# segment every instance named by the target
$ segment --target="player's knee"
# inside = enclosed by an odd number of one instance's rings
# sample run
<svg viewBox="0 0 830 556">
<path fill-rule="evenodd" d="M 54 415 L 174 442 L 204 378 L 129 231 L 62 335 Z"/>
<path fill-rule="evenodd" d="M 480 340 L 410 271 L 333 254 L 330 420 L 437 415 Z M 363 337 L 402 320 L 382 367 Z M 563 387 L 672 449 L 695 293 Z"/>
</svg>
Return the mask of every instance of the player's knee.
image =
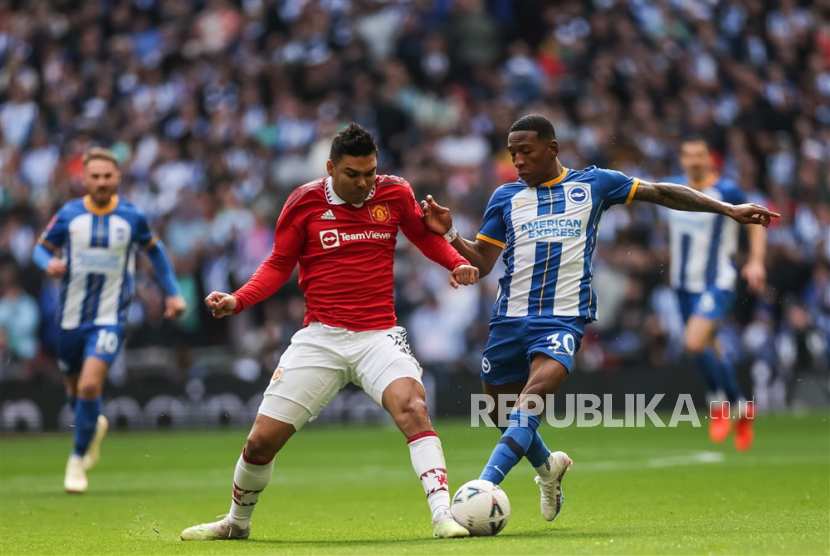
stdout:
<svg viewBox="0 0 830 556">
<path fill-rule="evenodd" d="M 269 461 L 278 453 L 278 448 L 273 439 L 269 439 L 266 435 L 253 431 L 248 436 L 245 447 L 245 453 L 248 458 L 255 461 Z"/>
<path fill-rule="evenodd" d="M 401 405 L 399 413 L 406 418 L 413 419 L 422 419 L 428 417 L 428 412 L 425 400 L 416 394 L 411 394 Z"/>
<path fill-rule="evenodd" d="M 695 355 L 702 353 L 707 347 L 707 343 L 704 339 L 699 337 L 695 335 L 687 335 L 685 338 L 685 348 L 688 353 Z"/>
<path fill-rule="evenodd" d="M 429 428 L 430 423 L 427 406 L 424 399 L 420 396 L 416 395 L 412 395 L 402 401 L 397 410 L 393 415 L 395 421 L 401 431 L 408 435 L 415 434 Z"/>
<path fill-rule="evenodd" d="M 88 400 L 94 399 L 101 396 L 102 392 L 102 386 L 93 381 L 85 381 L 81 380 L 77 386 L 77 397 Z"/>
</svg>

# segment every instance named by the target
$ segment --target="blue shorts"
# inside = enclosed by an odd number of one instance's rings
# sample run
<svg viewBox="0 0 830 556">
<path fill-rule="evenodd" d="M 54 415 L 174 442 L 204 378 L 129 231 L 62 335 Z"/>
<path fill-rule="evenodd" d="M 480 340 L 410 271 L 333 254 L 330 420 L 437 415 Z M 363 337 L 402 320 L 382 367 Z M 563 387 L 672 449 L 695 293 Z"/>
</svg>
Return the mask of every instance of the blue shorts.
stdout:
<svg viewBox="0 0 830 556">
<path fill-rule="evenodd" d="M 75 329 L 67 330 L 61 329 L 58 334 L 56 351 L 59 367 L 65 375 L 77 375 L 81 370 L 85 359 L 89 357 L 95 357 L 102 360 L 110 366 L 113 364 L 122 346 L 125 333 L 125 326 L 119 325 L 97 326 L 93 324 L 84 324 Z"/>
<path fill-rule="evenodd" d="M 711 321 L 717 321 L 722 319 L 730 310 L 734 301 L 735 295 L 734 291 L 730 291 L 722 290 L 712 287 L 701 293 L 693 293 L 681 290 L 677 291 L 679 305 L 684 322 L 687 322 L 691 316 L 698 316 Z"/>
<path fill-rule="evenodd" d="M 533 354 L 542 353 L 561 363 L 570 372 L 573 363 L 573 359 L 581 344 L 586 319 L 582 317 L 523 317 L 519 318 L 501 318 L 490 322 L 490 334 L 482 361 L 481 381 L 495 385 L 517 382 L 526 382 L 529 376 L 530 364 Z"/>
</svg>

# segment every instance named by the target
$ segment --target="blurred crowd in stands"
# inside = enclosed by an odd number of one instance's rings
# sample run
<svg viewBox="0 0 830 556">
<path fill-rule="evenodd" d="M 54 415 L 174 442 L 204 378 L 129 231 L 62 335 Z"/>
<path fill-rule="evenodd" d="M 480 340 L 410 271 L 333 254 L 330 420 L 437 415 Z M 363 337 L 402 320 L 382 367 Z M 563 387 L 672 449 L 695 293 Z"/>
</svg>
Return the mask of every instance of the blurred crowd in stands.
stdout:
<svg viewBox="0 0 830 556">
<path fill-rule="evenodd" d="M 212 290 L 231 291 L 242 284 L 270 252 L 275 221 L 290 190 L 324 174 L 331 136 L 348 122 L 356 121 L 373 132 L 380 146 L 380 171 L 405 176 L 421 199 L 428 193 L 453 210 L 458 228 L 472 238 L 494 188 L 517 178 L 505 149 L 507 130 L 517 117 L 536 111 L 554 121 L 565 167 L 605 166 L 651 180 L 679 173 L 677 153 L 680 138 L 692 134 L 708 139 L 721 172 L 736 179 L 752 200 L 770 206 L 783 215 L 769 230 L 769 289 L 762 297 L 748 297 L 741 285 L 738 304 L 722 333 L 724 347 L 768 383 L 801 368 L 826 368 L 830 325 L 830 6 L 828 0 L 105 0 L 78 3 L 70 0 L 6 0 L 0 4 L 0 340 L 4 379 L 59 375 L 52 357 L 58 287 L 31 264 L 32 246 L 53 213 L 64 202 L 81 194 L 82 152 L 95 144 L 113 149 L 124 172 L 119 194 L 147 212 L 170 251 L 189 309 L 178 322 L 164 322 L 162 293 L 147 262 L 141 261 L 127 346 L 176 348 L 175 374 L 193 375 L 192 347 L 226 345 L 271 370 L 303 318 L 303 295 L 294 281 L 263 305 L 231 319 L 212 321 L 200 300 Z M 600 303 L 599 321 L 588 328 L 579 363 L 582 372 L 649 365 L 666 372 L 682 354 L 682 326 L 674 299 L 667 287 L 667 212 L 638 203 L 610 210 L 604 218 L 593 266 Z M 424 367 L 435 372 L 478 372 L 500 268 L 480 286 L 451 291 L 445 271 L 423 258 L 401 235 L 396 273 L 398 314 Z"/>
</svg>

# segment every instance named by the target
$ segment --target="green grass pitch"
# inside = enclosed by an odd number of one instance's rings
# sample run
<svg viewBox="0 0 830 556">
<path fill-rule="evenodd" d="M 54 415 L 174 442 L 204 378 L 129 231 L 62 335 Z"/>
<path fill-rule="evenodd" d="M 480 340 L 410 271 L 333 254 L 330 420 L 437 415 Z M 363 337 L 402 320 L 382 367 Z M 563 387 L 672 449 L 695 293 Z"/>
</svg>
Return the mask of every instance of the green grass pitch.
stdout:
<svg viewBox="0 0 830 556">
<path fill-rule="evenodd" d="M 307 427 L 278 456 L 274 475 L 255 512 L 251 540 L 238 542 L 186 543 L 179 541 L 179 531 L 198 522 L 211 521 L 228 510 L 234 464 L 247 432 L 239 430 L 134 433 L 113 433 L 104 441 L 102 461 L 90 474 L 90 490 L 83 496 L 69 496 L 62 491 L 63 471 L 71 441 L 68 434 L 1 438 L 0 443 L 0 554 L 30 554 L 530 554 L 830 554 L 830 424 L 827 412 L 793 416 L 766 416 L 757 421 L 756 445 L 750 453 L 737 453 L 729 443 L 716 446 L 709 442 L 706 429 L 683 423 L 677 429 L 553 428 L 543 424 L 542 433 L 550 447 L 567 451 L 576 462 L 564 481 L 566 501 L 562 515 L 553 524 L 542 520 L 531 467 L 523 461 L 502 485 L 512 502 L 512 515 L 506 529 L 496 538 L 434 540 L 423 493 L 412 469 L 403 436 L 389 427 Z M 437 422 L 447 459 L 452 490 L 478 475 L 498 435 L 488 428 L 472 428 L 460 421 Z"/>
</svg>

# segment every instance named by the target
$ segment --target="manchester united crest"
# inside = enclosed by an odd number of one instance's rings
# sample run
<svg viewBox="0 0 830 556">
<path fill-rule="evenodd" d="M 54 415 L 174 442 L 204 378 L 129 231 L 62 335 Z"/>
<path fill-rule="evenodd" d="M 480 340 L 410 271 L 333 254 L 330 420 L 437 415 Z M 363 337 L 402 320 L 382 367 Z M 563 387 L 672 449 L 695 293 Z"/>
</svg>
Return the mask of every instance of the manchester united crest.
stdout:
<svg viewBox="0 0 830 556">
<path fill-rule="evenodd" d="M 384 223 L 389 222 L 390 218 L 390 213 L 389 209 L 388 204 L 384 202 L 371 205 L 368 207 L 369 211 L 371 217 L 373 222 L 378 223 Z"/>
</svg>

